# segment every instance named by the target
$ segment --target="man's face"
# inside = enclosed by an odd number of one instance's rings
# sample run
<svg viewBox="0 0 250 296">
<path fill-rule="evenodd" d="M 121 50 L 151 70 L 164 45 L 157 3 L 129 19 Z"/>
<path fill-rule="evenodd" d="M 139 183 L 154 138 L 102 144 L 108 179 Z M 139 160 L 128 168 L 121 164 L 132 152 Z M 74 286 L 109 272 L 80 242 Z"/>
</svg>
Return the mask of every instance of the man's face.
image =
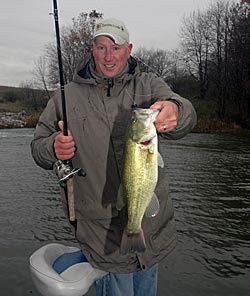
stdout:
<svg viewBox="0 0 250 296">
<path fill-rule="evenodd" d="M 121 73 L 125 67 L 127 61 L 130 56 L 132 48 L 132 44 L 119 45 L 114 43 L 109 37 L 103 36 L 98 36 L 93 43 L 93 55 L 95 60 L 96 68 L 97 72 L 102 74 L 108 77 L 113 77 Z"/>
</svg>

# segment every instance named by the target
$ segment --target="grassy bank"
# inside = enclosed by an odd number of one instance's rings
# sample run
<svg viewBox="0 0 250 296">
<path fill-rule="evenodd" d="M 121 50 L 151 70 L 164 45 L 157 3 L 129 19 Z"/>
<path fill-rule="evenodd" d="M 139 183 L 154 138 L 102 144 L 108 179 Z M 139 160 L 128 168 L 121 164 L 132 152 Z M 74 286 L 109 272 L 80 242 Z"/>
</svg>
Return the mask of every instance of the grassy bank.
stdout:
<svg viewBox="0 0 250 296">
<path fill-rule="evenodd" d="M 250 130 L 242 128 L 242 127 L 232 120 L 226 119 L 223 120 L 218 118 L 216 111 L 217 109 L 216 102 L 197 99 L 190 99 L 196 110 L 197 114 L 197 124 L 194 129 L 193 132 L 200 133 L 250 133 Z"/>
<path fill-rule="evenodd" d="M 41 113 L 45 106 L 47 102 L 46 98 L 40 90 L 34 90 L 26 89 L 15 87 L 4 86 L 0 86 L 0 112 L 5 113 L 18 113 L 24 111 L 27 115 L 25 122 L 25 127 L 35 127 Z M 11 123 L 7 128 L 12 128 Z M 0 123 L 0 129 L 1 127 L 1 121 Z M 16 127 L 15 125 L 12 127 Z M 36 108 L 33 107 L 36 106 Z"/>
</svg>

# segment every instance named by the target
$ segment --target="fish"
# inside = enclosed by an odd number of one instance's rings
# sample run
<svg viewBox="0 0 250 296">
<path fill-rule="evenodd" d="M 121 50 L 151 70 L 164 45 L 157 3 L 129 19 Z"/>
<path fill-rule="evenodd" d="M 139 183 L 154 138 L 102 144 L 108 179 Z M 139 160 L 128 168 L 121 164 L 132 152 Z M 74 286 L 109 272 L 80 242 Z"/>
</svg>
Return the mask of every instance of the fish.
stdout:
<svg viewBox="0 0 250 296">
<path fill-rule="evenodd" d="M 157 215 L 159 211 L 159 201 L 154 191 L 158 180 L 158 166 L 163 167 L 164 163 L 162 158 L 158 151 L 158 138 L 154 122 L 160 110 L 152 109 L 147 109 L 135 107 L 132 111 L 131 119 L 127 130 L 122 167 L 121 182 L 118 193 L 117 205 L 117 209 L 120 210 L 127 205 L 127 224 L 125 228 L 121 239 L 120 252 L 123 256 L 129 253 L 143 253 L 146 249 L 146 244 L 143 230 L 141 225 L 144 215 L 148 217 L 153 217 Z"/>
</svg>

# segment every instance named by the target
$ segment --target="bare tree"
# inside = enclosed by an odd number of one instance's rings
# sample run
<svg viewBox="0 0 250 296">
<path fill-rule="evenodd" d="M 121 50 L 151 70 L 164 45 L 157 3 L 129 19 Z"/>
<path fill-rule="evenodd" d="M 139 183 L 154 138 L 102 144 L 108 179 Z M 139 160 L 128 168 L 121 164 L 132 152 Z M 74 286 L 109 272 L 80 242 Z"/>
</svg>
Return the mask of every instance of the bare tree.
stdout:
<svg viewBox="0 0 250 296">
<path fill-rule="evenodd" d="M 245 125 L 250 129 L 250 59 L 250 0 L 245 0 L 240 3 L 235 5 L 231 11 L 231 35 L 229 47 L 230 83 L 230 94 L 233 100 L 234 109 L 234 113 L 238 111 L 238 119 L 240 124 Z"/>
<path fill-rule="evenodd" d="M 195 12 L 195 11 L 188 16 L 183 18 L 183 24 L 181 28 L 181 44 L 187 69 L 192 76 L 199 81 L 200 89 L 200 98 L 204 99 L 206 95 L 208 88 L 208 67 L 209 55 L 211 51 L 211 46 L 210 37 L 211 29 L 210 22 L 209 18 L 206 13 L 199 11 Z"/>
<path fill-rule="evenodd" d="M 155 49 L 157 50 L 151 49 L 147 49 L 144 47 L 140 47 L 134 54 L 134 56 L 139 60 L 140 64 L 142 70 L 147 71 L 153 72 L 162 78 L 166 81 L 168 81 L 172 75 L 173 68 L 176 66 L 176 60 L 173 60 L 174 55 L 172 51 L 165 50 L 161 49 Z"/>
<path fill-rule="evenodd" d="M 88 14 L 89 13 L 81 13 L 77 18 L 73 18 L 73 24 L 69 26 L 62 28 L 61 33 L 61 49 L 63 64 L 64 75 L 64 79 L 65 83 L 72 81 L 74 75 L 79 66 L 83 62 L 84 58 L 91 50 L 91 46 L 94 26 L 97 20 L 102 18 L 103 13 L 99 13 L 94 10 Z M 55 87 L 59 84 L 58 70 L 57 51 L 56 44 L 52 43 L 47 45 L 46 50 L 46 58 L 48 61 L 48 78 Z"/>
<path fill-rule="evenodd" d="M 228 100 L 229 93 L 228 92 L 229 67 L 228 52 L 228 48 L 230 31 L 229 16 L 229 3 L 222 0 L 216 0 L 211 4 L 207 11 L 207 14 L 210 20 L 210 25 L 211 29 L 210 34 L 210 39 L 212 50 L 210 57 L 209 71 L 211 84 L 214 88 L 217 100 L 218 109 L 217 110 L 218 115 L 222 118 L 225 117 L 226 109 L 226 103 Z"/>
<path fill-rule="evenodd" d="M 194 85 L 193 80 L 186 72 L 182 57 L 182 53 L 176 49 L 172 50 L 152 49 L 148 49 L 144 47 L 140 47 L 133 55 L 135 56 L 139 63 L 141 70 L 148 72 L 152 72 L 156 74 L 162 78 L 170 85 L 173 90 L 184 95 L 189 94 L 194 90 Z"/>
<path fill-rule="evenodd" d="M 47 70 L 48 72 L 47 65 L 46 56 L 41 56 L 36 62 L 35 60 L 34 66 L 32 71 L 34 78 L 34 86 L 40 89 L 44 89 L 44 90 L 46 93 L 48 101 L 50 98 L 49 83 L 47 80 Z"/>
</svg>

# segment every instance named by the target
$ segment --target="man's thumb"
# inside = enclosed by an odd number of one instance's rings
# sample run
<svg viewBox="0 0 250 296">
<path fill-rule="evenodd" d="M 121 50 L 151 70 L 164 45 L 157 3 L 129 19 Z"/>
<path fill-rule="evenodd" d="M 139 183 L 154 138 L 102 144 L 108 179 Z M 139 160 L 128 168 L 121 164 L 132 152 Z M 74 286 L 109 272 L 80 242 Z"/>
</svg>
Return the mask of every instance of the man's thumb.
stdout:
<svg viewBox="0 0 250 296">
<path fill-rule="evenodd" d="M 64 126 L 64 125 L 63 121 L 59 121 L 58 124 L 59 127 L 62 132 L 63 132 Z"/>
<path fill-rule="evenodd" d="M 61 119 L 58 123 L 58 125 L 62 133 L 64 134 L 64 123 Z M 67 132 L 70 137 L 71 135 L 71 134 L 69 130 Z"/>
</svg>

